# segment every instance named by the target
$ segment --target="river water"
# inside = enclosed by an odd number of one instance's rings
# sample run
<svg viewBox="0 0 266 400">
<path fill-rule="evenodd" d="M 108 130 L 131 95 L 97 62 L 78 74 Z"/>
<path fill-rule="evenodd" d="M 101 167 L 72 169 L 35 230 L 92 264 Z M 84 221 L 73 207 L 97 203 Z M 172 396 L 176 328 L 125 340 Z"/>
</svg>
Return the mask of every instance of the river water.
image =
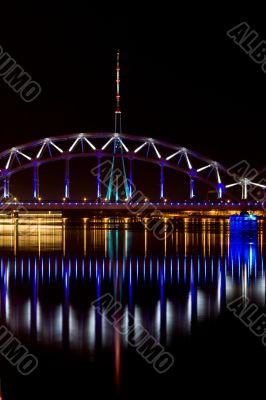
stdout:
<svg viewBox="0 0 266 400">
<path fill-rule="evenodd" d="M 1 394 L 3 399 L 82 399 L 97 398 L 122 399 L 149 398 L 153 399 L 201 396 L 212 398 L 218 394 L 226 395 L 230 392 L 237 396 L 244 394 L 246 376 L 257 381 L 263 374 L 258 362 L 265 358 L 266 350 L 258 337 L 227 309 L 227 304 L 244 294 L 263 313 L 266 305 L 265 244 L 265 223 L 260 221 L 251 227 L 240 226 L 232 231 L 228 219 L 186 219 L 178 222 L 173 233 L 166 232 L 161 241 L 143 226 L 129 221 L 85 219 L 76 222 L 58 220 L 48 224 L 41 219 L 30 224 L 8 224 L 0 226 L 0 321 L 38 360 L 38 366 L 29 376 L 22 376 L 10 362 L 0 355 Z M 107 293 L 119 304 L 125 321 L 133 320 L 135 334 L 143 328 L 175 362 L 165 371 L 156 371 L 153 358 L 147 361 L 129 341 L 129 331 L 121 334 L 100 311 L 91 305 L 93 301 Z"/>
</svg>

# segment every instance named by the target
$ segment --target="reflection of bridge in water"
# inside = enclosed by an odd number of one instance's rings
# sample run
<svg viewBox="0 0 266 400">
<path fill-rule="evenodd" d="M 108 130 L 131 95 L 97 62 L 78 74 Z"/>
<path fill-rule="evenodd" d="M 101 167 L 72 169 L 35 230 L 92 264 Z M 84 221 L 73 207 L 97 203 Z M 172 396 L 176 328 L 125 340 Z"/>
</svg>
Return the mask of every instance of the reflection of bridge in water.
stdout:
<svg viewBox="0 0 266 400">
<path fill-rule="evenodd" d="M 29 335 L 32 339 L 47 345 L 67 345 L 74 349 L 86 349 L 93 353 L 99 347 L 113 347 L 114 332 L 104 319 L 100 318 L 90 306 L 90 302 L 100 295 L 109 292 L 113 294 L 123 303 L 124 311 L 133 314 L 137 322 L 148 329 L 162 343 L 170 345 L 174 336 L 191 334 L 195 326 L 220 315 L 225 309 L 227 302 L 243 294 L 255 300 L 264 309 L 266 302 L 266 284 L 263 247 L 264 237 L 261 223 L 258 230 L 245 237 L 230 237 L 227 221 L 219 221 L 219 229 L 206 220 L 205 227 L 191 229 L 188 223 L 185 229 L 173 233 L 162 246 L 155 253 L 151 235 L 140 232 L 140 247 L 131 242 L 130 234 L 127 230 L 109 229 L 101 231 L 94 229 L 86 233 L 88 247 L 84 247 L 84 232 L 79 228 L 81 236 L 79 241 L 71 245 L 71 241 L 76 234 L 67 228 L 65 249 L 61 238 L 57 243 L 58 253 L 38 252 L 36 244 L 31 242 L 32 250 L 30 255 L 23 255 L 23 245 L 17 255 L 13 254 L 15 248 L 4 246 L 6 253 L 0 258 L 1 278 L 1 320 L 9 326 L 12 331 L 20 335 Z M 132 247 L 140 256 L 132 256 Z M 126 344 L 126 338 L 121 338 L 121 345 Z M 72 251 L 76 246 L 76 256 Z M 148 305 L 144 302 L 148 299 Z"/>
</svg>

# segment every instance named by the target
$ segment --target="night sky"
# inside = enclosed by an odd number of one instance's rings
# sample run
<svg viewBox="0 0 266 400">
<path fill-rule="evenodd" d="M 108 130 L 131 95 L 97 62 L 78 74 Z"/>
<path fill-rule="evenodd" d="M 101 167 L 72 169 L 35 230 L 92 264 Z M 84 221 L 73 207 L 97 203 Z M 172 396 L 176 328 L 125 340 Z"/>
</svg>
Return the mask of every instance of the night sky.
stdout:
<svg viewBox="0 0 266 400">
<path fill-rule="evenodd" d="M 67 9 L 52 13 L 15 12 L 2 17 L 0 29 L 0 45 L 42 86 L 42 93 L 33 103 L 26 103 L 0 78 L 1 134 L 0 150 L 35 139 L 74 132 L 110 132 L 114 129 L 115 67 L 115 51 L 118 47 L 121 52 L 121 104 L 123 115 L 123 132 L 157 138 L 190 148 L 228 166 L 243 159 L 248 160 L 254 168 L 265 166 L 263 141 L 265 137 L 266 75 L 258 65 L 226 35 L 226 31 L 244 20 L 259 33 L 259 37 L 266 40 L 265 24 L 240 10 L 232 16 L 230 9 L 217 8 L 180 10 L 178 14 L 170 10 L 162 15 L 125 14 L 121 15 L 96 14 L 86 9 L 73 10 Z"/>
</svg>

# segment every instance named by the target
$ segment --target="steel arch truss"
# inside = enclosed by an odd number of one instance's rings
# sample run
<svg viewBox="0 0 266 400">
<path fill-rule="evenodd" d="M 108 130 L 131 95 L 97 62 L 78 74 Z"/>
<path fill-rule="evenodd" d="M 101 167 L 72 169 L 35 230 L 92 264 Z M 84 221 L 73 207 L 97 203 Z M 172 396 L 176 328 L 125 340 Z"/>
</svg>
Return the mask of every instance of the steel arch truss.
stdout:
<svg viewBox="0 0 266 400">
<path fill-rule="evenodd" d="M 69 182 L 69 159 L 77 157 L 96 157 L 98 161 L 97 192 L 96 197 L 101 197 L 100 188 L 100 158 L 114 156 L 110 144 L 115 141 L 124 149 L 123 155 L 132 165 L 132 160 L 139 160 L 154 163 L 160 166 L 160 198 L 165 200 L 164 175 L 164 168 L 170 168 L 187 174 L 190 179 L 190 198 L 192 199 L 195 195 L 194 180 L 200 180 L 207 183 L 216 190 L 218 199 L 222 199 L 225 189 L 238 185 L 242 186 L 242 199 L 246 199 L 248 195 L 248 188 L 253 186 L 265 190 L 266 185 L 249 180 L 245 177 L 237 180 L 232 177 L 222 165 L 186 148 L 155 139 L 124 134 L 110 133 L 79 133 L 60 136 L 56 136 L 35 141 L 6 150 L 0 153 L 0 172 L 4 185 L 4 197 L 9 197 L 9 180 L 12 175 L 22 170 L 33 167 L 34 171 L 33 186 L 33 198 L 39 198 L 39 166 L 50 161 L 65 160 L 65 187 L 64 194 L 66 198 L 70 197 Z M 130 171 L 129 184 L 132 192 L 132 171 Z M 114 157 L 122 157 L 118 152 Z"/>
</svg>

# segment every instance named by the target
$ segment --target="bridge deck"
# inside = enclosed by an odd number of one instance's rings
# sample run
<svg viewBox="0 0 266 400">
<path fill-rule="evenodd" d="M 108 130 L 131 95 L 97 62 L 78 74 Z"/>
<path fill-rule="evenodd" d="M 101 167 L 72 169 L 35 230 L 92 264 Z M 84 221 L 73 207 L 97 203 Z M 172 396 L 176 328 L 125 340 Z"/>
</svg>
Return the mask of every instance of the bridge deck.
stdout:
<svg viewBox="0 0 266 400">
<path fill-rule="evenodd" d="M 46 212 L 59 211 L 64 214 L 75 212 L 93 214 L 91 213 L 110 214 L 126 214 L 141 215 L 150 214 L 163 213 L 166 215 L 194 214 L 213 215 L 229 215 L 240 211 L 244 209 L 247 209 L 259 215 L 264 215 L 265 212 L 263 204 L 255 202 L 245 202 L 233 203 L 221 202 L 217 203 L 211 202 L 174 202 L 162 203 L 158 202 L 136 203 L 111 203 L 89 202 L 36 202 L 24 201 L 22 202 L 4 202 L 0 203 L 0 212 L 6 214 L 16 212 Z"/>
</svg>

